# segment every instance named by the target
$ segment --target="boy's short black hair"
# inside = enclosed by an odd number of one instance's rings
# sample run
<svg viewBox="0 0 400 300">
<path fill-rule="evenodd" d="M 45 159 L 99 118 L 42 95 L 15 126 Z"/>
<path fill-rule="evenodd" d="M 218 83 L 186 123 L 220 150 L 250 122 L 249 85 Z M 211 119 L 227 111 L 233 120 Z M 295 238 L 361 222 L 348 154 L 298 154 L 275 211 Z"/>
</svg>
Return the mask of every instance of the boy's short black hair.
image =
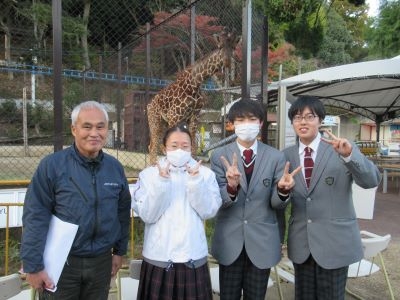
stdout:
<svg viewBox="0 0 400 300">
<path fill-rule="evenodd" d="M 189 136 L 190 140 L 190 142 L 192 138 L 190 132 L 186 123 L 180 123 L 168 129 L 165 133 L 162 141 L 164 146 L 166 146 L 167 139 L 168 139 L 170 135 L 174 132 L 181 132 L 185 133 Z"/>
<path fill-rule="evenodd" d="M 235 119 L 237 118 L 250 117 L 254 116 L 258 118 L 260 121 L 260 123 L 264 121 L 265 115 L 265 111 L 261 103 L 256 100 L 246 99 L 241 99 L 233 104 L 230 109 L 228 113 L 227 117 L 230 122 L 234 123 Z"/>
<path fill-rule="evenodd" d="M 323 104 L 317 97 L 313 96 L 301 96 L 297 98 L 297 99 L 291 106 L 288 112 L 288 116 L 291 121 L 293 121 L 294 116 L 300 114 L 304 111 L 304 109 L 308 107 L 316 116 L 318 116 L 320 121 L 322 122 L 325 118 L 326 114 L 325 108 Z"/>
</svg>

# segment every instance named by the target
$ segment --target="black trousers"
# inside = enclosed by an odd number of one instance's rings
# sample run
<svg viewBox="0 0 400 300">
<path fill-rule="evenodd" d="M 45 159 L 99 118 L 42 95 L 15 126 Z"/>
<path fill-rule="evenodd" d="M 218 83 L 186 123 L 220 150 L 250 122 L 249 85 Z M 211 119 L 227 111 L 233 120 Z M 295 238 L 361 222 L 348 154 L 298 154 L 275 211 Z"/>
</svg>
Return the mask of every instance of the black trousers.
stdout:
<svg viewBox="0 0 400 300">
<path fill-rule="evenodd" d="M 59 281 L 57 285 L 57 290 L 53 293 L 46 290 L 39 294 L 39 299 L 44 300 L 107 300 L 109 292 L 111 276 L 112 254 L 111 256 L 111 251 L 96 257 L 92 257 L 88 258 L 84 257 L 68 256 Z"/>
</svg>

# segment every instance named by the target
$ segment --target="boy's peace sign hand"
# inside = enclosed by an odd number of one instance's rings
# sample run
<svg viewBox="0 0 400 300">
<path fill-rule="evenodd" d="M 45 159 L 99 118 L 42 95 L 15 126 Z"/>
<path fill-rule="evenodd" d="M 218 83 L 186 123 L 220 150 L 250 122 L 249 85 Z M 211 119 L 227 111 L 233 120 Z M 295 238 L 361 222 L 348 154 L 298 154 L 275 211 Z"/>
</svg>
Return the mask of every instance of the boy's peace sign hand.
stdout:
<svg viewBox="0 0 400 300">
<path fill-rule="evenodd" d="M 238 161 L 236 153 L 233 153 L 232 160 L 232 164 L 229 163 L 227 159 L 223 156 L 220 158 L 226 169 L 226 176 L 228 183 L 228 184 L 231 188 L 236 189 L 240 183 L 240 180 L 241 174 L 238 169 Z"/>
<path fill-rule="evenodd" d="M 321 140 L 329 144 L 333 147 L 335 151 L 343 157 L 347 157 L 351 155 L 352 151 L 352 145 L 347 139 L 343 138 L 339 138 L 335 136 L 332 132 L 328 130 L 324 130 L 324 132 L 332 139 L 327 139 L 321 136 Z"/>
<path fill-rule="evenodd" d="M 300 172 L 302 167 L 300 166 L 295 169 L 292 173 L 289 173 L 289 169 L 290 163 L 288 162 L 286 162 L 283 175 L 282 176 L 277 185 L 279 190 L 283 191 L 288 192 L 294 187 L 295 183 L 294 179 L 293 178 L 296 174 Z"/>
</svg>

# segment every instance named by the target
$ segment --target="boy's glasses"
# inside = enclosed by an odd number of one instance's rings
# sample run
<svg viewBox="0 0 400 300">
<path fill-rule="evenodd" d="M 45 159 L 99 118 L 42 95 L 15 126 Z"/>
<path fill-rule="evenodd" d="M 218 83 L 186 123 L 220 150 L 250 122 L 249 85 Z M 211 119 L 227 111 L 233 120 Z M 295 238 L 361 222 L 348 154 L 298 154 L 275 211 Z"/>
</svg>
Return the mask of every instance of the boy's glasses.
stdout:
<svg viewBox="0 0 400 300">
<path fill-rule="evenodd" d="M 294 123 L 298 123 L 302 122 L 303 118 L 306 122 L 312 122 L 317 116 L 313 114 L 307 114 L 303 116 L 301 115 L 296 115 L 293 117 L 293 121 Z"/>
</svg>

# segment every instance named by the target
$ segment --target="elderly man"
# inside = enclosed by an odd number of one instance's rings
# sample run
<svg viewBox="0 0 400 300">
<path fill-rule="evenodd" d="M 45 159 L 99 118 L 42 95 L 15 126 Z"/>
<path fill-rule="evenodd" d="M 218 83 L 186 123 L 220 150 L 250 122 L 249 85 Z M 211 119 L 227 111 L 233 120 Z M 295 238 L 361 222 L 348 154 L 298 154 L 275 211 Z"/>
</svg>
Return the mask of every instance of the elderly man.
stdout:
<svg viewBox="0 0 400 300">
<path fill-rule="evenodd" d="M 122 165 L 113 157 L 102 152 L 102 148 L 105 144 L 108 130 L 108 116 L 103 106 L 94 100 L 82 103 L 73 109 L 71 116 L 71 128 L 74 139 L 74 145 L 45 157 L 40 163 L 32 179 L 26 195 L 23 216 L 24 230 L 22 240 L 21 254 L 24 270 L 27 274 L 27 280 L 39 293 L 41 299 L 80 299 L 90 300 L 107 299 L 111 276 L 116 274 L 122 263 L 122 256 L 126 253 L 127 247 L 130 217 L 131 196 Z M 54 293 L 45 289 L 53 289 L 55 284 L 44 268 L 43 256 L 50 221 L 53 215 L 63 221 L 78 225 L 78 230 Z"/>
</svg>

